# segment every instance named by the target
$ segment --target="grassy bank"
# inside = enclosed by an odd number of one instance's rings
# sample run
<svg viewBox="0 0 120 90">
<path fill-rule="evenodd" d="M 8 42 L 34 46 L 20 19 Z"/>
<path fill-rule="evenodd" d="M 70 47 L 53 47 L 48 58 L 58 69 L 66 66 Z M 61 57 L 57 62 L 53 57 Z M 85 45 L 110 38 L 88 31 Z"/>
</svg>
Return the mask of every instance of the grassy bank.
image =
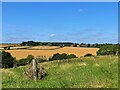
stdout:
<svg viewBox="0 0 120 90">
<path fill-rule="evenodd" d="M 23 71 L 27 66 L 20 67 L 13 69 L 2 69 L 3 74 L 2 75 L 3 80 L 2 83 L 3 88 L 97 88 L 101 87 L 106 88 L 114 88 L 118 87 L 118 57 L 116 56 L 97 56 L 95 57 L 84 57 L 77 59 L 66 60 L 46 62 L 42 63 L 43 67 L 44 67 L 48 74 L 43 80 L 36 81 L 29 80 L 24 76 L 23 75 Z"/>
</svg>

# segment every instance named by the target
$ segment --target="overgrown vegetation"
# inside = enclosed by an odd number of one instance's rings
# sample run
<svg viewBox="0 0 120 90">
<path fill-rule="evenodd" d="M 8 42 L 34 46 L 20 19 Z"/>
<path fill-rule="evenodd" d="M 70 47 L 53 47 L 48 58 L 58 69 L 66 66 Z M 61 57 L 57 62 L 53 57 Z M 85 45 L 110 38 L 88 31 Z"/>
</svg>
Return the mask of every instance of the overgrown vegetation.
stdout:
<svg viewBox="0 0 120 90">
<path fill-rule="evenodd" d="M 93 57 L 85 57 L 72 59 L 66 60 L 59 60 L 53 61 L 46 63 L 41 63 L 43 67 L 44 67 L 48 74 L 43 80 L 34 81 L 32 80 L 27 79 L 24 75 L 23 77 L 23 73 L 26 68 L 29 68 L 26 66 L 24 66 L 12 69 L 3 69 L 2 72 L 3 76 L 2 79 L 2 87 L 5 88 L 118 88 L 118 57 L 116 56 L 97 56 Z"/>
<path fill-rule="evenodd" d="M 17 66 L 23 66 L 28 64 L 32 62 L 31 61 L 35 58 L 33 57 L 35 56 L 29 55 L 25 58 L 21 59 L 17 61 Z"/>
<path fill-rule="evenodd" d="M 1 51 L 0 54 L 0 58 L 3 60 L 1 61 L 2 63 L 1 67 L 4 68 L 11 68 L 19 66 L 23 66 L 29 64 L 32 60 L 33 58 L 34 60 L 34 56 L 30 55 L 29 55 L 25 58 L 18 60 L 17 60 L 14 58 L 12 56 L 9 52 Z"/>
<path fill-rule="evenodd" d="M 118 52 L 119 48 L 118 50 L 119 45 L 102 45 L 99 50 L 98 49 L 97 55 L 118 55 L 120 52 Z"/>
<path fill-rule="evenodd" d="M 0 57 L 2 60 L 2 68 L 9 68 L 13 67 L 15 62 L 17 62 L 15 60 L 10 53 L 3 51 L 0 52 Z"/>
</svg>

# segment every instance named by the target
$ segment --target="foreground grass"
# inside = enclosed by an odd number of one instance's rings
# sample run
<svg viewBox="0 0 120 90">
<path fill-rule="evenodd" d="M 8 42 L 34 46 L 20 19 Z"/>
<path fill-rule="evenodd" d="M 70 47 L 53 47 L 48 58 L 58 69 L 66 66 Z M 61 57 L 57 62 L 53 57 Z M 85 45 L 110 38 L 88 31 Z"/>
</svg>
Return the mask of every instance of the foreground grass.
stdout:
<svg viewBox="0 0 120 90">
<path fill-rule="evenodd" d="M 98 56 L 94 57 L 83 57 L 83 58 L 60 61 L 55 61 L 42 63 L 43 67 L 44 67 L 48 74 L 43 80 L 33 81 L 28 79 L 24 76 L 23 75 L 23 71 L 27 66 L 20 67 L 13 69 L 2 69 L 3 74 L 2 75 L 3 80 L 2 83 L 3 88 L 117 88 L 118 86 L 118 57 L 116 56 Z"/>
</svg>

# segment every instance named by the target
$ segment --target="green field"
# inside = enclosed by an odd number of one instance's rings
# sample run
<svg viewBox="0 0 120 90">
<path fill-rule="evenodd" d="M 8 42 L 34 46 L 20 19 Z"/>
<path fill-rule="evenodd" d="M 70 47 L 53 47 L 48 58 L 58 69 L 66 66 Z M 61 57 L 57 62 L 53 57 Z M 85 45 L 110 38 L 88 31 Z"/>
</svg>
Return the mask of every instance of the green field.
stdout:
<svg viewBox="0 0 120 90">
<path fill-rule="evenodd" d="M 118 86 L 118 57 L 116 56 L 96 56 L 94 57 L 83 57 L 75 59 L 65 60 L 60 60 L 48 62 L 41 63 L 47 72 L 48 75 L 42 80 L 35 81 L 27 79 L 24 75 L 23 77 L 23 70 L 28 66 L 24 66 L 13 69 L 2 69 L 2 77 L 3 79 L 2 84 L 3 88 L 117 88 Z"/>
</svg>

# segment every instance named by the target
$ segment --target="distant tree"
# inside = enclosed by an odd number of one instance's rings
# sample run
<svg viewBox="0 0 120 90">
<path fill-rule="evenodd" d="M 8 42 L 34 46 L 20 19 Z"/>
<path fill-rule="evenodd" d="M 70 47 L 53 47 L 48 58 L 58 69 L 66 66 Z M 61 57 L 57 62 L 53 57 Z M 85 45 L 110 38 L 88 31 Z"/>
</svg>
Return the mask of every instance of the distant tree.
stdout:
<svg viewBox="0 0 120 90">
<path fill-rule="evenodd" d="M 48 43 L 47 46 L 52 46 L 52 44 L 50 43 Z"/>
<path fill-rule="evenodd" d="M 109 44 L 105 44 L 99 47 L 101 48 L 97 51 L 97 55 L 113 55 L 120 54 L 118 53 L 119 49 L 118 51 L 118 45 L 114 45 L 113 43 L 113 45 Z"/>
<path fill-rule="evenodd" d="M 87 47 L 90 47 L 90 44 L 87 44 Z"/>
<path fill-rule="evenodd" d="M 73 47 L 77 47 L 77 44 L 73 44 Z"/>
<path fill-rule="evenodd" d="M 69 46 L 75 43 L 65 42 L 40 42 L 30 41 L 26 41 L 28 42 L 23 42 L 19 45 L 26 46 L 39 46 L 37 45 L 44 46 L 42 45 L 47 46 L 61 46 L 59 45 Z"/>
<path fill-rule="evenodd" d="M 95 47 L 99 47 L 99 44 L 97 43 L 96 42 Z"/>
</svg>

